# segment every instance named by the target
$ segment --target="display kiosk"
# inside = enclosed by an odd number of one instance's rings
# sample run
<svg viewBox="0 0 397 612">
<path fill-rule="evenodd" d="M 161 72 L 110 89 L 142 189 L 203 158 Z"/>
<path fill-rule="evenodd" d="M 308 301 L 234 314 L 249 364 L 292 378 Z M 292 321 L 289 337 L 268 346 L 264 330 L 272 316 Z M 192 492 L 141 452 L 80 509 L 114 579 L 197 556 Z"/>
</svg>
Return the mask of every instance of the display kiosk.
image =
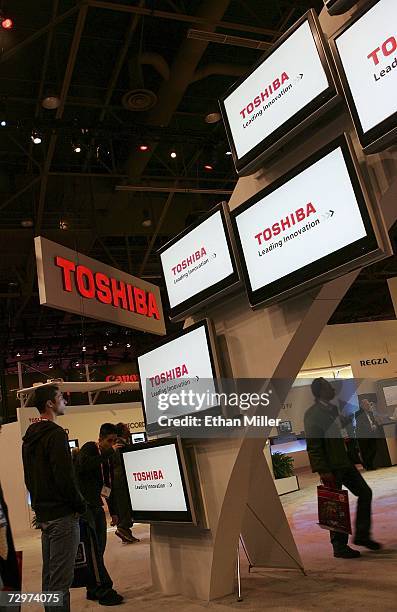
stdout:
<svg viewBox="0 0 397 612">
<path fill-rule="evenodd" d="M 178 594 L 207 601 L 230 594 L 235 590 L 237 542 L 242 538 L 251 564 L 263 567 L 301 569 L 302 563 L 277 493 L 263 450 L 270 428 L 264 428 L 254 437 L 247 436 L 237 439 L 207 439 L 192 442 L 203 504 L 206 510 L 208 529 L 201 529 L 197 526 L 153 523 L 151 527 L 151 566 L 154 587 L 166 594 Z M 346 292 L 359 274 L 360 268 L 331 280 L 325 274 L 321 285 L 311 286 L 305 292 L 267 307 L 253 310 L 245 294 L 241 292 L 220 302 L 206 305 L 205 316 L 211 318 L 231 376 L 262 379 L 264 389 L 269 379 L 285 380 L 278 387 L 279 404 L 273 408 L 275 417 L 291 385 L 319 335 Z M 293 146 L 284 147 L 283 155 L 259 168 L 256 174 L 239 179 L 229 203 L 232 212 L 253 196 L 327 145 L 336 137 L 346 133 L 350 136 L 372 200 L 379 225 L 390 228 L 397 218 L 395 206 L 397 195 L 397 164 L 389 151 L 387 163 L 395 163 L 395 173 L 386 172 L 382 154 L 369 158 L 364 156 L 346 106 L 335 111 L 331 119 L 312 130 L 308 128 L 304 136 Z M 332 17 L 324 10 L 319 19 L 328 38 L 350 17 L 351 12 L 337 18 Z M 202 313 L 185 322 L 186 327 L 202 319 Z M 335 187 L 328 178 L 330 191 Z"/>
</svg>

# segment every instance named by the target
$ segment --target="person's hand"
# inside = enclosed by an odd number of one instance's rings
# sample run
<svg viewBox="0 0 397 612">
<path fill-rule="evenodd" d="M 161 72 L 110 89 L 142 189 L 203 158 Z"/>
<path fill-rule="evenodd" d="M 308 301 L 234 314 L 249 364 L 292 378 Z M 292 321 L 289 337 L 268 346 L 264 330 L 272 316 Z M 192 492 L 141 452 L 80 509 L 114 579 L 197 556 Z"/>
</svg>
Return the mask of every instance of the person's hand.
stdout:
<svg viewBox="0 0 397 612">
<path fill-rule="evenodd" d="M 113 526 L 117 526 L 119 521 L 119 517 L 116 515 L 112 515 L 111 517 L 111 521 L 110 525 Z"/>
<path fill-rule="evenodd" d="M 323 485 L 330 488 L 335 489 L 337 488 L 336 484 L 336 479 L 333 473 L 329 472 L 331 473 L 320 473 L 320 478 Z"/>
<path fill-rule="evenodd" d="M 124 447 L 124 444 L 119 443 L 115 443 L 112 447 L 114 451 L 116 451 Z"/>
</svg>

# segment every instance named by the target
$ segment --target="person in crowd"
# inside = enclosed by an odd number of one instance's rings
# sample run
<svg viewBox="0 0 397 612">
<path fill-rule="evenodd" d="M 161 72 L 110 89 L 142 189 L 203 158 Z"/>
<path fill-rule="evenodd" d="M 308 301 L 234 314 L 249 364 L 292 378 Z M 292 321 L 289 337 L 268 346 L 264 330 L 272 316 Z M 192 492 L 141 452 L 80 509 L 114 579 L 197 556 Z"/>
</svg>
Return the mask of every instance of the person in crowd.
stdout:
<svg viewBox="0 0 397 612">
<path fill-rule="evenodd" d="M 3 588 L 17 591 L 21 591 L 21 578 L 14 546 L 8 513 L 8 509 L 5 501 L 2 489 L 0 483 L 0 592 Z M 0 435 L 2 430 L 2 421 L 0 417 Z"/>
<path fill-rule="evenodd" d="M 371 538 L 371 513 L 372 491 L 349 457 L 341 432 L 342 427 L 338 410 L 332 402 L 335 396 L 335 392 L 331 384 L 325 378 L 318 378 L 313 380 L 311 387 L 315 402 L 305 413 L 304 422 L 308 453 L 313 473 L 318 471 L 323 485 L 335 489 L 341 489 L 342 484 L 358 497 L 356 519 L 354 544 L 373 550 L 379 550 L 382 546 Z M 348 534 L 330 531 L 330 537 L 335 557 L 344 558 L 355 558 L 360 556 L 360 551 L 348 547 Z"/>
<path fill-rule="evenodd" d="M 133 518 L 130 506 L 128 489 L 124 474 L 120 452 L 113 456 L 114 478 L 114 492 L 117 505 L 118 515 L 118 522 L 115 534 L 121 539 L 123 543 L 136 543 L 140 540 L 134 536 L 131 530 L 133 526 Z M 130 441 L 130 434 L 128 425 L 119 422 L 116 426 L 117 436 L 117 443 L 123 446 L 129 445 Z"/>
<path fill-rule="evenodd" d="M 365 398 L 360 401 L 360 410 L 355 414 L 356 424 L 356 435 L 359 447 L 363 467 L 367 470 L 375 470 L 374 462 L 377 451 L 377 439 L 383 436 L 383 432 L 379 426 L 372 408 L 371 402 Z"/>
<path fill-rule="evenodd" d="M 86 504 L 76 485 L 67 435 L 63 428 L 54 422 L 56 417 L 64 414 L 66 402 L 57 385 L 44 385 L 37 388 L 35 395 L 35 404 L 41 416 L 41 420 L 31 425 L 23 438 L 22 450 L 25 482 L 31 497 L 31 502 L 42 536 L 42 556 L 43 560 L 42 577 L 42 591 L 63 592 L 63 606 L 54 608 L 59 611 L 70 612 L 70 600 L 69 589 L 73 581 L 75 559 L 80 539 L 79 516 L 86 511 Z M 51 612 L 54 607 L 50 606 L 45 609 Z"/>
<path fill-rule="evenodd" d="M 114 491 L 114 476 L 112 459 L 122 446 L 117 440 L 117 434 L 116 425 L 109 423 L 105 423 L 100 428 L 98 442 L 91 441 L 84 444 L 76 457 L 75 466 L 79 487 L 88 505 L 86 517 L 89 524 L 96 534 L 97 560 L 99 583 L 94 583 L 87 585 L 87 600 L 98 600 L 101 605 L 117 605 L 123 602 L 123 597 L 113 589 L 113 583 L 104 563 L 104 556 L 107 538 L 107 529 L 106 516 L 103 508 L 105 499 L 111 518 L 111 525 L 117 525 L 118 521 Z"/>
</svg>

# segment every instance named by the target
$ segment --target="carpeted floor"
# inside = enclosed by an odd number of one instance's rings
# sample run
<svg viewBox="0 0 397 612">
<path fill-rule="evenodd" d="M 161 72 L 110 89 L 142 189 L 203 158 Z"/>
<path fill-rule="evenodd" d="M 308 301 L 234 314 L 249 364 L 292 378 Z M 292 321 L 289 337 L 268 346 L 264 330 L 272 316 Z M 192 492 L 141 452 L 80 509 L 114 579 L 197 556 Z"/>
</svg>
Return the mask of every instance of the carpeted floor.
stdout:
<svg viewBox="0 0 397 612">
<path fill-rule="evenodd" d="M 241 551 L 243 601 L 238 603 L 234 595 L 209 603 L 193 602 L 181 597 L 165 597 L 153 591 L 150 580 L 149 559 L 149 528 L 143 524 L 134 527 L 135 535 L 141 539 L 141 543 L 123 546 L 113 532 L 109 532 L 106 562 L 116 588 L 126 598 L 121 610 L 157 612 L 193 612 L 205 609 L 221 612 L 232 609 L 248 611 L 265 610 L 294 612 L 298 611 L 321 610 L 325 612 L 332 610 L 357 611 L 362 609 L 383 612 L 397 610 L 397 467 L 366 473 L 365 477 L 374 491 L 373 536 L 384 544 L 385 548 L 379 552 L 363 552 L 361 559 L 349 560 L 335 559 L 332 554 L 328 533 L 317 527 L 316 485 L 317 477 L 305 471 L 298 474 L 302 490 L 281 497 L 308 575 L 293 571 L 274 571 L 255 569 L 248 575 L 246 558 Z M 27 538 L 17 541 L 18 547 L 24 549 L 24 591 L 40 591 L 41 556 L 39 532 L 34 532 Z M 96 602 L 86 602 L 84 589 L 72 590 L 72 612 L 103 610 Z M 32 612 L 42 609 L 31 605 L 23 608 Z"/>
</svg>

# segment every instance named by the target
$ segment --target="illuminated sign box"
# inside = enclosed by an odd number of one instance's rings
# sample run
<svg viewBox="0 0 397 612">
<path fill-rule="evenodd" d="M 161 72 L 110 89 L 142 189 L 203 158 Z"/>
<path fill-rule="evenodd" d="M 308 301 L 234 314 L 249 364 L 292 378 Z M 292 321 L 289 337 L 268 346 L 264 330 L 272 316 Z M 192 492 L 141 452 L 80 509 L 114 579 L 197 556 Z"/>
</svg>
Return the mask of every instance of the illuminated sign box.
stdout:
<svg viewBox="0 0 397 612">
<path fill-rule="evenodd" d="M 189 327 L 170 339 L 165 341 L 157 347 L 137 358 L 141 383 L 142 403 L 144 410 L 147 434 L 152 434 L 167 431 L 180 426 L 173 421 L 190 414 L 201 417 L 205 414 L 220 414 L 219 400 L 216 396 L 218 389 L 219 370 L 216 358 L 215 337 L 209 321 L 205 320 Z M 199 397 L 205 397 L 202 406 L 197 405 L 195 399 Z M 188 393 L 194 394 L 193 399 L 189 399 Z M 171 404 L 171 396 L 175 397 Z"/>
<path fill-rule="evenodd" d="M 341 136 L 231 212 L 248 295 L 251 305 L 267 304 L 284 299 L 305 289 L 387 256 L 392 252 L 387 232 L 382 223 L 377 223 L 374 219 L 366 193 L 358 172 L 358 166 L 346 137 Z"/>
<path fill-rule="evenodd" d="M 393 0 L 380 0 L 373 2 L 342 27 L 334 36 L 331 45 L 350 110 L 361 145 L 366 153 L 375 153 L 381 151 L 397 140 L 397 2 Z"/>
<path fill-rule="evenodd" d="M 319 23 L 313 10 L 306 14 L 279 39 L 269 52 L 265 54 L 249 73 L 229 90 L 220 101 L 220 105 L 237 172 L 241 175 L 252 173 L 264 159 L 272 154 L 303 129 L 337 102 L 339 98 Z"/>
<path fill-rule="evenodd" d="M 227 204 L 222 202 L 201 219 L 169 242 L 159 251 L 164 279 L 167 290 L 167 298 L 171 320 L 177 320 L 217 299 L 226 292 L 230 292 L 239 285 L 239 276 L 232 241 L 229 230 L 229 214 Z"/>
<path fill-rule="evenodd" d="M 136 444 L 133 449 L 129 448 L 121 449 L 121 453 L 131 506 L 135 521 L 144 523 L 161 522 L 184 523 L 197 524 L 191 489 L 182 446 L 179 440 L 167 438 L 142 444 Z"/>
<path fill-rule="evenodd" d="M 159 287 L 63 246 L 41 237 L 35 237 L 35 246 L 38 277 L 40 304 L 119 325 L 161 335 L 166 333 Z"/>
</svg>

